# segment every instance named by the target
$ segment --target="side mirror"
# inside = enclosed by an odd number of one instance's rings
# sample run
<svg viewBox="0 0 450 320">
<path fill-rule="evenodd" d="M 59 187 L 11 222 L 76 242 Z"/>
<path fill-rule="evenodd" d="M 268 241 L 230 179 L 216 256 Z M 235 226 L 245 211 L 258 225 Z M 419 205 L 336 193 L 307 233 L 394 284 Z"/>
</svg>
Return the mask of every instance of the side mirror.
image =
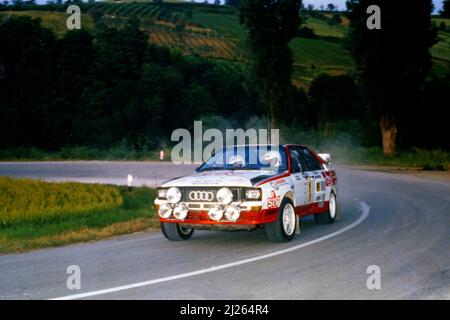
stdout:
<svg viewBox="0 0 450 320">
<path fill-rule="evenodd" d="M 320 158 L 321 157 L 327 164 L 330 164 L 331 162 L 331 155 L 329 154 L 318 154 Z"/>
</svg>

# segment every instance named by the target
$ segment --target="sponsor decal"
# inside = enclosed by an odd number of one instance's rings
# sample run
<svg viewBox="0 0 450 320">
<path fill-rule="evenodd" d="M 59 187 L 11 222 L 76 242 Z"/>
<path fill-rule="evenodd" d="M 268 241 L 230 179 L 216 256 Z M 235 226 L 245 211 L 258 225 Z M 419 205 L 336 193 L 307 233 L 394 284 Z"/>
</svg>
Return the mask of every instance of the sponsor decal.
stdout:
<svg viewBox="0 0 450 320">
<path fill-rule="evenodd" d="M 316 192 L 320 192 L 325 190 L 325 185 L 326 187 L 325 181 L 317 181 L 316 184 Z"/>
<path fill-rule="evenodd" d="M 313 178 L 320 178 L 321 177 L 319 172 L 315 171 L 311 174 L 315 177 Z"/>
<path fill-rule="evenodd" d="M 218 175 L 217 172 L 209 171 L 204 171 L 197 175 L 200 176 L 216 176 Z M 231 176 L 235 175 L 233 171 L 223 171 L 219 173 L 221 174 L 219 175 L 224 176 Z"/>
<path fill-rule="evenodd" d="M 315 202 L 317 202 L 319 207 L 322 208 L 324 206 L 325 194 L 319 194 L 321 195 L 317 195 L 315 199 Z"/>
<path fill-rule="evenodd" d="M 286 184 L 286 180 L 284 179 L 278 179 L 280 180 L 275 180 L 270 182 L 271 187 L 272 187 L 277 190 L 278 190 L 280 186 Z"/>
<path fill-rule="evenodd" d="M 274 208 L 279 207 L 280 199 L 281 197 L 273 190 L 272 189 L 270 197 L 267 200 L 267 204 L 268 208 Z"/>
<path fill-rule="evenodd" d="M 336 175 L 334 171 L 326 172 L 326 171 L 322 173 L 322 175 L 325 180 L 326 186 L 332 186 L 336 185 Z"/>
</svg>

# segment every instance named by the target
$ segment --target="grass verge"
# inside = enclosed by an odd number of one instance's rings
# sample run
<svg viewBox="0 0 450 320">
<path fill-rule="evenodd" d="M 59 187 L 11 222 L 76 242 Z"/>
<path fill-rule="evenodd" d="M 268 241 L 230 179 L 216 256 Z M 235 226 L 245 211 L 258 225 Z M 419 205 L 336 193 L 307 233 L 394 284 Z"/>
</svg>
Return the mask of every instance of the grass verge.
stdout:
<svg viewBox="0 0 450 320">
<path fill-rule="evenodd" d="M 1 189 L 5 196 L 1 201 L 2 207 L 0 214 L 0 254 L 22 252 L 33 249 L 65 245 L 70 243 L 90 241 L 102 239 L 116 235 L 131 233 L 158 226 L 159 222 L 155 216 L 152 202 L 155 197 L 155 190 L 144 187 L 134 188 L 131 192 L 125 187 L 118 186 L 92 185 L 77 183 L 51 183 L 26 179 L 20 179 L 0 178 Z M 86 190 L 95 195 L 103 192 L 107 200 L 113 193 L 118 199 L 104 201 L 92 195 L 83 200 Z M 44 192 L 33 192 L 36 187 L 46 191 Z M 71 190 L 70 195 L 66 190 Z"/>
<path fill-rule="evenodd" d="M 428 150 L 416 148 L 416 149 L 405 151 L 399 151 L 396 156 L 389 157 L 384 155 L 381 148 L 376 147 L 370 148 L 338 146 L 332 146 L 319 148 L 320 152 L 330 152 L 336 164 L 361 165 L 371 165 L 383 167 L 389 167 L 408 168 L 427 171 L 445 171 L 450 170 L 450 152 L 440 149 Z"/>
</svg>

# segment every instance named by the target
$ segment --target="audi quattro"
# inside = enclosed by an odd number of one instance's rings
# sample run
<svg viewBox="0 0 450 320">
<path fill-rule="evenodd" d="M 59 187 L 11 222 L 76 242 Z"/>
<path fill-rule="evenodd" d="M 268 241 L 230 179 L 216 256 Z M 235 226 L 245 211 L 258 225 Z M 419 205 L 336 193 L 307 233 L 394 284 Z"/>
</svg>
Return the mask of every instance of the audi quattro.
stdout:
<svg viewBox="0 0 450 320">
<path fill-rule="evenodd" d="M 175 241 L 190 239 L 195 229 L 224 230 L 252 230 L 263 228 L 269 241 L 276 242 L 284 242 L 292 240 L 299 231 L 300 216 L 313 215 L 317 224 L 334 223 L 337 213 L 337 179 L 335 170 L 331 163 L 330 154 L 319 155 L 306 146 L 300 145 L 243 145 L 223 148 L 195 170 L 195 174 L 169 180 L 158 189 L 158 196 L 155 200 L 155 206 L 158 213 L 162 232 L 167 239 Z"/>
</svg>

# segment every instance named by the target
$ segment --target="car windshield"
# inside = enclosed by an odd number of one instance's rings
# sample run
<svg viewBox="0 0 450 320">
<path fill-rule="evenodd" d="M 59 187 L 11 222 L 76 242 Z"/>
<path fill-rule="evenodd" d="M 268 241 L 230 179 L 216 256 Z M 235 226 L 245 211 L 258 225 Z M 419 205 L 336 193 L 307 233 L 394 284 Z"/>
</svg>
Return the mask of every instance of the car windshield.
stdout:
<svg viewBox="0 0 450 320">
<path fill-rule="evenodd" d="M 213 170 L 262 170 L 277 171 L 279 172 L 287 170 L 287 159 L 285 149 L 280 146 L 235 146 L 233 147 L 226 147 L 217 152 L 208 160 L 199 167 L 197 171 L 199 172 Z"/>
</svg>

